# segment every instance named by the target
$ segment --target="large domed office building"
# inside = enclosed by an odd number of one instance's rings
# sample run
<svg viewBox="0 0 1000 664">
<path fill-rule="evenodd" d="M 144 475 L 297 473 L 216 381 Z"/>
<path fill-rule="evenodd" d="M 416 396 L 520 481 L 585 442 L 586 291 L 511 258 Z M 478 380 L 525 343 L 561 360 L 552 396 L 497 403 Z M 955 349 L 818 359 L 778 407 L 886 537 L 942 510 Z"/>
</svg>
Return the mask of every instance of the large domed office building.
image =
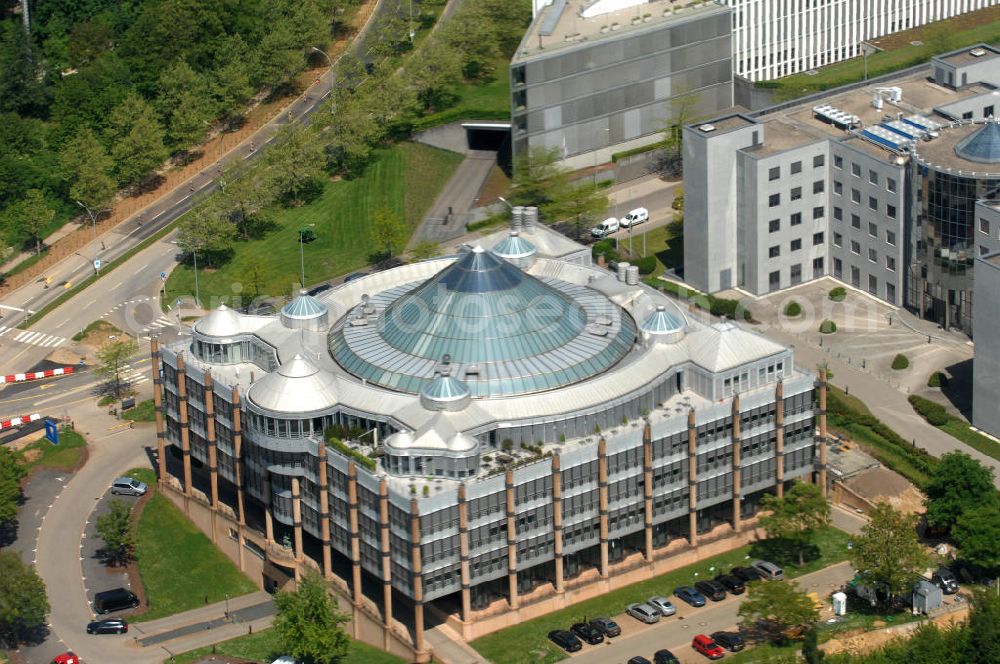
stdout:
<svg viewBox="0 0 1000 664">
<path fill-rule="evenodd" d="M 616 273 L 591 264 L 590 250 L 543 226 L 496 232 L 452 255 L 369 274 L 312 297 L 301 293 L 273 316 L 245 315 L 221 306 L 194 324 L 190 336 L 173 345 L 153 346 L 164 484 L 188 504 L 209 505 L 214 520 L 227 520 L 232 540 L 264 560 L 264 584 L 280 584 L 312 567 L 337 580 L 354 606 L 354 618 L 384 624 L 387 645 L 403 624 L 415 659 L 427 659 L 423 611 L 431 604 L 469 638 L 572 601 L 571 590 L 611 582 L 627 568 L 631 576 L 679 553 L 733 547 L 749 538 L 760 498 L 799 478 L 826 484 L 823 446 L 816 434 L 815 376 L 795 368 L 792 351 L 735 322 L 706 320 L 638 279 L 636 270 L 622 265 Z"/>
</svg>

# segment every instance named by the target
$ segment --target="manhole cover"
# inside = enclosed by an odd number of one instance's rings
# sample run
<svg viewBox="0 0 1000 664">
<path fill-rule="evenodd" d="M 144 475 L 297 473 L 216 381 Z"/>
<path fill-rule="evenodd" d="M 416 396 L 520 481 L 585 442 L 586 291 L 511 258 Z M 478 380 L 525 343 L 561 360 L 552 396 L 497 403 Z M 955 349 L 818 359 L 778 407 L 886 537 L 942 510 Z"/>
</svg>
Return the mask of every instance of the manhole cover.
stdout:
<svg viewBox="0 0 1000 664">
<path fill-rule="evenodd" d="M 919 40 L 914 40 L 909 43 L 913 46 L 919 46 L 923 45 L 923 42 Z"/>
</svg>

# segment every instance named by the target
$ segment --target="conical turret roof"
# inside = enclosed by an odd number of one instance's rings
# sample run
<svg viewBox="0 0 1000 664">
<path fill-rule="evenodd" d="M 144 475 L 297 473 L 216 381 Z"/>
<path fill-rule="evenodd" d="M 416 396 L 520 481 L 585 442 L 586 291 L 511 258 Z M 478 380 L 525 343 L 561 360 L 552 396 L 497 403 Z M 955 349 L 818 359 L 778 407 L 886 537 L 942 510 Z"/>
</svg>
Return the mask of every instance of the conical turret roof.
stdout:
<svg viewBox="0 0 1000 664">
<path fill-rule="evenodd" d="M 331 374 L 322 371 L 300 354 L 296 354 L 276 370 L 266 375 L 251 385 L 248 394 L 249 401 L 259 407 L 270 411 L 286 413 L 311 413 L 329 408 L 337 403 L 335 380 Z"/>
<path fill-rule="evenodd" d="M 958 143 L 955 147 L 955 152 L 961 157 L 974 162 L 995 164 L 1000 163 L 1000 119 L 990 119 L 978 130 Z"/>
</svg>

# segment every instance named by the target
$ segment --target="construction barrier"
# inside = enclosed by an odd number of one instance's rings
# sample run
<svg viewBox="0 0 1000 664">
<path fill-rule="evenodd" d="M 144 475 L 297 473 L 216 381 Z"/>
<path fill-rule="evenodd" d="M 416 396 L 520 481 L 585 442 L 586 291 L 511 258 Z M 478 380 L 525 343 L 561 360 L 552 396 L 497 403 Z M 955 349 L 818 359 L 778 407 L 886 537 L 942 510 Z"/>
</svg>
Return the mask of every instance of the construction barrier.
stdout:
<svg viewBox="0 0 1000 664">
<path fill-rule="evenodd" d="M 0 430 L 4 430 L 20 426 L 41 419 L 41 415 L 36 413 L 37 414 L 25 415 L 8 419 L 0 420 Z"/>
<path fill-rule="evenodd" d="M 74 367 L 68 366 L 60 368 L 34 372 L 11 374 L 0 376 L 0 384 L 8 383 L 21 382 L 56 376 L 67 375 L 74 373 Z"/>
</svg>

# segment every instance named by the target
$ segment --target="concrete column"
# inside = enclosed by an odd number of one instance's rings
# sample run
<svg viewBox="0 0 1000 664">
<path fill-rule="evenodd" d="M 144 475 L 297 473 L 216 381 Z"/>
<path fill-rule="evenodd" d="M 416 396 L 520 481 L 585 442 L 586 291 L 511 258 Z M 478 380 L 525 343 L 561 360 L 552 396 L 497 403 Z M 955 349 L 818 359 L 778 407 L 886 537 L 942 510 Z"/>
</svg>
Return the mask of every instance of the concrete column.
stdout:
<svg viewBox="0 0 1000 664">
<path fill-rule="evenodd" d="M 599 571 L 602 578 L 607 578 L 609 574 L 609 556 L 608 489 L 608 477 L 606 447 L 606 442 L 603 436 L 598 440 L 598 479 L 599 501 L 599 535 L 600 565 Z"/>
<path fill-rule="evenodd" d="M 775 389 L 776 411 L 775 419 L 776 437 L 776 447 L 775 451 L 776 465 L 776 494 L 779 498 L 783 497 L 784 486 L 784 408 L 783 381 L 778 381 Z"/>
<path fill-rule="evenodd" d="M 362 593 L 360 549 L 359 510 L 357 493 L 356 466 L 355 462 L 351 461 L 348 464 L 348 479 L 347 486 L 350 540 L 351 552 L 352 574 L 351 586 L 353 602 L 355 606 L 355 611 L 359 610 L 362 599 Z M 388 509 L 385 516 L 388 517 Z"/>
<path fill-rule="evenodd" d="M 654 516 L 653 495 L 652 441 L 651 425 L 647 419 L 643 432 L 643 463 L 644 533 L 645 537 L 644 544 L 644 556 L 647 563 L 651 563 L 653 559 L 653 520 Z"/>
<path fill-rule="evenodd" d="M 508 565 L 508 582 L 509 602 L 511 609 L 518 608 L 517 570 L 516 523 L 516 511 L 513 470 L 507 469 L 505 477 L 506 517 L 507 551 Z"/>
<path fill-rule="evenodd" d="M 218 483 L 218 459 L 214 402 L 214 382 L 211 372 L 207 371 L 204 377 L 204 396 L 206 427 L 206 439 L 208 451 L 210 479 L 210 503 L 214 514 L 218 509 L 219 498 Z"/>
<path fill-rule="evenodd" d="M 297 582 L 301 577 L 301 569 L 303 558 L 302 548 L 303 542 L 300 485 L 300 480 L 296 477 L 292 477 L 291 482 L 293 520 L 294 539 L 295 577 Z"/>
<path fill-rule="evenodd" d="M 269 545 L 274 543 L 274 535 L 273 518 L 271 512 L 270 505 L 265 505 L 265 531 L 266 541 Z"/>
<path fill-rule="evenodd" d="M 424 651 L 424 617 L 422 575 L 421 542 L 421 532 L 418 503 L 416 498 L 411 498 L 410 505 L 411 549 L 411 563 L 414 605 L 414 639 L 413 643 L 416 654 L 417 661 L 422 661 L 421 655 Z"/>
<path fill-rule="evenodd" d="M 380 551 L 382 564 L 384 639 L 384 649 L 388 650 L 390 646 L 390 635 L 392 627 L 392 597 L 391 574 L 390 525 L 389 519 L 388 490 L 386 479 L 381 479 L 379 487 L 379 514 L 380 536 Z"/>
<path fill-rule="evenodd" d="M 232 406 L 233 440 L 236 475 L 238 519 L 241 526 L 245 526 L 245 505 L 244 500 L 245 478 L 245 467 L 243 459 L 242 430 L 239 388 L 233 387 L 231 396 Z"/>
<path fill-rule="evenodd" d="M 698 541 L 697 520 L 697 494 L 698 490 L 697 477 L 697 435 L 695 413 L 694 409 L 690 409 L 688 417 L 688 473 L 689 495 L 689 543 L 693 546 L 697 546 Z"/>
<path fill-rule="evenodd" d="M 460 560 L 461 590 L 461 618 L 464 623 L 471 620 L 471 578 L 469 556 L 468 513 L 468 506 L 466 496 L 466 485 L 464 481 L 458 488 L 457 494 L 458 506 L 459 528 Z"/>
<path fill-rule="evenodd" d="M 157 445 L 157 455 L 158 481 L 163 482 L 167 477 L 166 454 L 166 445 L 165 441 L 166 435 L 163 408 L 163 389 L 162 380 L 160 376 L 161 360 L 158 340 L 154 338 L 151 341 L 151 369 L 153 380 L 153 395 L 155 411 L 155 418 Z"/>
<path fill-rule="evenodd" d="M 562 497 L 560 455 L 553 455 L 551 468 L 553 525 L 555 579 L 554 584 L 556 592 L 560 594 L 564 592 L 563 530 Z"/>
<path fill-rule="evenodd" d="M 819 425 L 819 465 L 817 482 L 820 486 L 823 496 L 827 496 L 827 441 L 828 437 L 827 428 L 827 373 L 825 368 L 820 369 L 819 388 L 819 411 L 818 415 Z"/>
<path fill-rule="evenodd" d="M 183 352 L 177 355 L 178 391 L 180 430 L 183 459 L 183 492 L 185 497 L 190 498 L 192 491 L 192 476 L 191 463 L 190 432 L 189 428 L 185 362 Z M 185 507 L 187 510 L 187 504 L 185 500 Z"/>
<path fill-rule="evenodd" d="M 328 484 L 328 476 L 327 455 L 325 442 L 320 440 L 318 444 L 318 472 L 321 532 L 322 546 L 322 566 L 324 578 L 332 577 L 330 519 Z"/>
<path fill-rule="evenodd" d="M 732 408 L 732 449 L 731 453 L 733 486 L 732 487 L 733 531 L 739 531 L 741 524 L 740 504 L 741 500 L 741 480 L 742 476 L 741 467 L 741 423 L 739 394 L 733 397 Z"/>
</svg>

